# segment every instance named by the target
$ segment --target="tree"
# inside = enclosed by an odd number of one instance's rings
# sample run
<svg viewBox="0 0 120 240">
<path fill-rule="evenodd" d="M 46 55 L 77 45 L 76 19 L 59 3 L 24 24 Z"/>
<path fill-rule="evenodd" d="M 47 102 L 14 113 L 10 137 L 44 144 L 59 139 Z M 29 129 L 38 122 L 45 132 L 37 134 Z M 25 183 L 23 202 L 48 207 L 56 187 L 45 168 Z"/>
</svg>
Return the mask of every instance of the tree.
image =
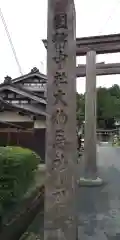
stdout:
<svg viewBox="0 0 120 240">
<path fill-rule="evenodd" d="M 116 84 L 109 88 L 101 87 L 97 88 L 97 128 L 107 129 L 111 129 L 115 128 L 115 121 L 116 119 L 120 119 L 120 87 Z M 78 94 L 78 92 L 76 97 L 77 101 L 77 118 L 81 123 L 85 118 L 85 94 Z"/>
<path fill-rule="evenodd" d="M 76 115 L 77 119 L 77 120 L 79 123 L 80 124 L 84 121 L 85 117 L 85 96 L 82 94 L 78 94 L 77 92 L 76 97 L 76 113 L 77 117 Z"/>
</svg>

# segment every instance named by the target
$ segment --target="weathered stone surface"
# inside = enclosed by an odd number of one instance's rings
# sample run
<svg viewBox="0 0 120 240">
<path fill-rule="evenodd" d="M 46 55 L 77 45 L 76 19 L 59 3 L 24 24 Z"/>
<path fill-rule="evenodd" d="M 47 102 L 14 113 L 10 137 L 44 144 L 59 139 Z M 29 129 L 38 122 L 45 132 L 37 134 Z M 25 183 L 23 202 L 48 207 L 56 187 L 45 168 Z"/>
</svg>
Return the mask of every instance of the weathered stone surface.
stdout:
<svg viewBox="0 0 120 240">
<path fill-rule="evenodd" d="M 96 53 L 93 51 L 91 51 L 87 53 L 86 62 L 86 87 L 85 106 L 85 140 L 84 151 L 85 171 L 85 176 L 86 178 L 95 179 L 97 178 L 97 174 L 96 157 Z"/>
<path fill-rule="evenodd" d="M 75 79 L 76 73 L 76 47 L 75 24 L 75 9 L 73 0 L 48 0 L 48 53 L 47 57 L 48 77 L 47 96 L 48 100 L 47 107 L 47 123 L 46 146 L 46 169 L 47 179 L 45 187 L 45 217 L 44 226 L 45 230 L 44 235 L 44 240 L 58 240 L 56 239 L 65 240 L 76 240 L 76 220 L 75 201 L 76 187 L 75 170 L 77 160 L 76 157 L 76 146 L 77 148 L 76 139 L 76 83 Z"/>
</svg>

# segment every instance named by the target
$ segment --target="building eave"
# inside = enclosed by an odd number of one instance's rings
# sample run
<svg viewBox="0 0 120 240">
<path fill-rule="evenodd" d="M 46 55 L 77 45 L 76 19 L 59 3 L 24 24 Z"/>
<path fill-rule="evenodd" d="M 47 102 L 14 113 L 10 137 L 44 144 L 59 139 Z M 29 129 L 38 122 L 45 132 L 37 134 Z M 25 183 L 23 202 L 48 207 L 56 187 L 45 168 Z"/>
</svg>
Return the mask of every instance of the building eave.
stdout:
<svg viewBox="0 0 120 240">
<path fill-rule="evenodd" d="M 0 97 L 0 112 L 2 112 L 6 110 L 9 111 L 13 110 L 13 111 L 18 113 L 21 114 L 26 115 L 30 115 L 34 116 L 33 115 L 37 116 L 41 116 L 46 117 L 46 112 L 44 111 L 39 111 L 41 110 L 37 111 L 31 111 L 30 109 L 26 109 L 22 107 L 17 106 L 19 105 L 8 103 L 8 102 L 4 100 Z"/>
<path fill-rule="evenodd" d="M 37 102 L 42 103 L 40 104 L 46 105 L 46 101 L 45 97 L 41 96 L 41 97 L 32 92 L 32 93 L 24 88 L 20 86 L 18 87 L 17 85 L 17 87 L 13 84 L 4 84 L 0 86 L 0 92 L 6 90 L 8 90 L 13 91 L 17 93 L 25 96 L 36 101 Z"/>
<path fill-rule="evenodd" d="M 24 92 L 36 97 L 40 98 L 44 100 L 46 100 L 46 98 L 42 95 L 38 95 L 36 92 L 32 91 L 32 92 L 26 88 L 25 88 L 20 85 L 14 86 L 16 89 L 21 90 Z"/>
</svg>

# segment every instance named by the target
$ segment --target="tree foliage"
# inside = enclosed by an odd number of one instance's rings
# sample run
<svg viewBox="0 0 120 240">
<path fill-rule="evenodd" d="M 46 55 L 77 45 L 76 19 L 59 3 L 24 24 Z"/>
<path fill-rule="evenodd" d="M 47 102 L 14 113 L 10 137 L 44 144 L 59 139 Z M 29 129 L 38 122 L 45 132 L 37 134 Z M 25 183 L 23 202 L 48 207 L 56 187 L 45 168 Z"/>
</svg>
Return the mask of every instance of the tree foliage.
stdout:
<svg viewBox="0 0 120 240">
<path fill-rule="evenodd" d="M 40 163 L 40 159 L 35 153 L 28 149 L 24 149 L 20 147 L 0 147 L 0 207 L 4 208 L 4 210 L 7 206 L 13 202 L 17 201 L 26 191 L 34 178 L 34 172 L 37 168 L 38 164 Z"/>
<path fill-rule="evenodd" d="M 120 119 L 120 87 L 116 84 L 109 88 L 101 87 L 97 88 L 97 128 L 108 129 L 114 128 L 115 126 L 115 121 L 118 119 Z M 78 94 L 77 92 L 77 118 L 79 121 L 80 122 L 84 120 L 85 118 L 85 94 Z"/>
<path fill-rule="evenodd" d="M 78 94 L 77 92 L 76 97 L 76 109 L 77 119 L 81 125 L 81 122 L 83 122 L 85 118 L 85 96 L 82 94 Z"/>
</svg>

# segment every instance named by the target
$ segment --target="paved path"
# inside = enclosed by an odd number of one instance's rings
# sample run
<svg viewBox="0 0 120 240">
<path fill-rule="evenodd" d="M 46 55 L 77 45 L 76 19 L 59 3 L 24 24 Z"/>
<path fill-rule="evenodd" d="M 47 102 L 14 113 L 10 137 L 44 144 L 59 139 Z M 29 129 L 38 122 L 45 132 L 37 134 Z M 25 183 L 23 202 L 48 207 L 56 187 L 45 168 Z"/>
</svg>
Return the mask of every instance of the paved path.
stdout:
<svg viewBox="0 0 120 240">
<path fill-rule="evenodd" d="M 78 230 L 79 240 L 120 240 L 120 148 L 114 148 L 106 144 L 102 144 L 102 146 L 98 148 L 98 166 L 100 175 L 103 179 L 105 183 L 102 187 L 87 187 L 89 188 L 83 187 L 79 188 L 78 197 L 77 195 L 78 203 L 78 226 L 79 224 Z M 31 225 L 28 229 L 28 232 L 34 232 L 36 235 L 39 234 L 41 235 L 41 239 L 43 239 L 43 214 L 39 213 L 36 217 Z M 39 170 L 44 172 L 44 164 Z M 82 168 L 78 168 L 78 176 Z"/>
<path fill-rule="evenodd" d="M 98 160 L 99 174 L 103 179 L 105 184 L 101 187 L 93 188 L 80 187 L 78 195 L 78 209 L 79 215 L 78 222 L 79 226 L 78 231 L 79 235 L 79 239 L 86 240 L 120 240 L 120 148 L 115 148 L 105 145 L 107 146 L 98 147 Z"/>
</svg>

